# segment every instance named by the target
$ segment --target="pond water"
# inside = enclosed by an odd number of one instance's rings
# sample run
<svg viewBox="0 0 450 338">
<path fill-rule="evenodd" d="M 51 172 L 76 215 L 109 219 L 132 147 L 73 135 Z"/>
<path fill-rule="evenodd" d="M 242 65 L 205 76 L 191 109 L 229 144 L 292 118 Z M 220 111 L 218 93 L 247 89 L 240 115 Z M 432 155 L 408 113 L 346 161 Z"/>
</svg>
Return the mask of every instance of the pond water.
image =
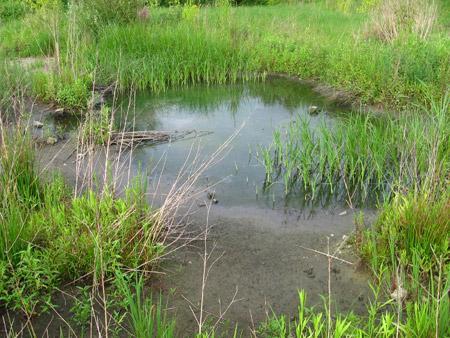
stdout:
<svg viewBox="0 0 450 338">
<path fill-rule="evenodd" d="M 265 82 L 245 85 L 200 86 L 153 95 L 143 93 L 136 95 L 133 122 L 135 130 L 187 131 L 192 130 L 212 132 L 197 139 L 180 140 L 169 144 L 139 147 L 132 156 L 135 168 L 152 168 L 162 157 L 164 164 L 162 177 L 159 170 L 149 177 L 162 186 L 170 187 L 192 149 L 206 157 L 218 149 L 234 132 L 239 131 L 224 159 L 204 173 L 197 182 L 199 188 L 215 192 L 218 204 L 212 206 L 208 220 L 213 226 L 208 241 L 209 250 L 214 247 L 213 257 L 220 257 L 210 274 L 205 292 L 207 312 L 218 314 L 226 302 L 230 300 L 237 288 L 239 301 L 227 311 L 226 319 L 245 327 L 264 319 L 269 308 L 279 313 L 294 314 L 297 306 L 296 290 L 303 289 L 307 291 L 312 304 L 319 304 L 328 287 L 328 265 L 324 256 L 305 249 L 306 248 L 327 252 L 327 237 L 334 248 L 342 241 L 342 236 L 352 230 L 355 210 L 348 210 L 343 203 L 328 204 L 325 208 L 305 204 L 305 196 L 299 194 L 286 197 L 282 184 L 275 184 L 270 191 L 263 192 L 265 170 L 257 158 L 258 147 L 271 144 L 273 131 L 299 115 L 310 120 L 312 128 L 326 122 L 332 129 L 333 122 L 344 110 L 316 93 L 309 87 L 285 78 L 272 78 Z M 162 266 L 167 275 L 160 279 L 164 289 L 173 291 L 169 298 L 176 315 L 180 332 L 194 331 L 196 326 L 187 298 L 195 305 L 200 298 L 202 262 L 199 255 L 202 251 L 203 243 L 179 249 Z M 340 310 L 362 311 L 367 294 L 367 276 L 355 271 L 354 266 L 334 262 L 334 266 L 331 278 L 334 302 Z M 206 208 L 201 208 L 192 218 L 200 227 L 206 223 Z M 322 113 L 311 117 L 307 109 L 312 105 L 318 106 Z"/>
<path fill-rule="evenodd" d="M 204 291 L 206 311 L 211 314 L 211 320 L 225 308 L 237 289 L 236 301 L 224 316 L 233 325 L 237 323 L 246 330 L 266 318 L 266 313 L 275 312 L 295 317 L 298 302 L 297 291 L 304 288 L 311 305 L 323 304 L 320 295 L 327 295 L 330 280 L 334 310 L 362 312 L 369 297 L 367 275 L 357 270 L 356 266 L 334 261 L 329 275 L 328 259 L 317 251 L 327 252 L 328 248 L 333 252 L 354 228 L 354 217 L 360 210 L 349 209 L 344 203 L 335 202 L 324 205 L 309 205 L 301 193 L 286 197 L 282 184 L 275 184 L 269 191 L 263 192 L 265 172 L 256 155 L 258 147 L 271 144 L 274 129 L 281 127 L 299 115 L 310 120 L 312 128 L 324 122 L 332 128 L 334 121 L 346 111 L 297 81 L 281 78 L 270 78 L 266 82 L 241 85 L 197 86 L 185 89 L 171 90 L 160 94 L 140 93 L 131 99 L 133 113 L 126 118 L 125 107 L 117 120 L 128 128 L 139 130 L 186 131 L 206 131 L 211 133 L 197 138 L 188 138 L 165 144 L 140 146 L 133 151 L 130 162 L 132 173 L 147 172 L 149 197 L 155 193 L 156 185 L 160 194 L 169 190 L 190 153 L 198 153 L 201 158 L 207 158 L 232 135 L 239 130 L 222 160 L 208 169 L 199 177 L 193 191 L 203 190 L 202 194 L 192 201 L 189 230 L 197 233 L 205 227 L 207 216 L 210 229 L 207 244 L 208 251 L 212 251 L 210 263 L 218 259 L 212 268 Z M 176 318 L 179 336 L 188 336 L 197 329 L 189 304 L 197 305 L 200 299 L 203 263 L 201 257 L 204 247 L 203 241 L 195 241 L 179 248 L 162 262 L 161 268 L 164 273 L 153 285 L 158 285 L 168 300 L 171 310 Z M 40 159 L 44 164 L 51 163 L 62 170 L 66 177 L 74 177 L 74 172 L 69 163 L 77 142 L 69 141 L 73 149 L 63 150 L 64 142 L 46 148 Z M 201 202 L 208 202 L 207 193 L 214 191 L 218 203 L 212 205 L 209 214 Z M 310 116 L 307 109 L 312 105 L 318 106 L 322 112 L 316 116 Z M 355 263 L 358 259 L 345 249 L 341 256 Z M 364 209 L 365 216 L 370 219 L 372 212 Z M 129 100 L 124 98 L 121 106 L 126 107 Z"/>
<path fill-rule="evenodd" d="M 263 191 L 265 172 L 258 155 L 261 146 L 271 145 L 274 130 L 285 125 L 292 119 L 298 116 L 309 120 L 312 128 L 322 123 L 332 124 L 337 115 L 343 110 L 326 99 L 316 94 L 311 88 L 296 81 L 283 78 L 273 78 L 263 83 L 207 87 L 199 86 L 181 90 L 174 90 L 156 95 L 141 93 L 136 96 L 133 119 L 129 118 L 128 127 L 134 124 L 134 130 L 189 131 L 206 131 L 211 133 L 196 140 L 195 145 L 200 148 L 202 157 L 215 152 L 234 132 L 239 131 L 231 143 L 226 157 L 217 165 L 209 169 L 202 177 L 200 181 L 205 184 L 221 183 L 214 187 L 217 198 L 222 206 L 254 206 L 275 208 L 286 207 L 297 208 L 306 204 L 305 196 L 297 194 L 285 196 L 283 184 L 275 184 L 268 190 Z M 165 158 L 164 177 L 170 184 L 177 175 L 192 147 L 193 141 L 180 140 L 170 144 L 142 147 L 136 151 L 134 159 L 144 169 L 152 168 L 156 161 Z M 308 108 L 312 105 L 319 107 L 321 113 L 315 116 L 308 114 Z"/>
</svg>

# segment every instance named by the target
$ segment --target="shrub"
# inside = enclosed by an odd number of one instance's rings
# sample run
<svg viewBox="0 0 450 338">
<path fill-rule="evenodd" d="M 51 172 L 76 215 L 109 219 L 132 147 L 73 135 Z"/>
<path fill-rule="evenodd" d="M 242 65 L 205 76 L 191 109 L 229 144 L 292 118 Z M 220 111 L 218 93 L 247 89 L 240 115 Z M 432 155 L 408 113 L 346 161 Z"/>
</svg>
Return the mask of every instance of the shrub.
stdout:
<svg viewBox="0 0 450 338">
<path fill-rule="evenodd" d="M 69 109 L 80 110 L 85 109 L 91 94 L 89 89 L 90 81 L 89 76 L 83 76 L 75 78 L 70 73 L 64 73 L 60 75 L 41 71 L 37 71 L 32 76 L 32 93 L 45 101 L 55 101 L 62 106 Z"/>
<path fill-rule="evenodd" d="M 433 1 L 421 0 L 383 0 L 380 5 L 376 7 L 372 14 L 372 18 L 368 30 L 368 34 L 382 41 L 390 43 L 397 39 L 401 34 L 408 33 L 414 33 L 422 39 L 427 39 L 432 30 L 437 18 L 437 6 Z"/>
<path fill-rule="evenodd" d="M 7 21 L 17 19 L 23 17 L 27 10 L 27 8 L 22 1 L 14 0 L 5 0 L 7 1 L 0 2 L 0 23 L 3 21 Z"/>
<path fill-rule="evenodd" d="M 14 266 L 5 264 L 4 262 L 0 263 L 0 301 L 4 302 L 9 305 L 12 309 L 21 310 L 28 316 L 45 311 L 51 305 L 51 297 L 58 280 L 58 272 L 53 266 L 52 261 L 50 256 L 44 252 L 38 250 L 34 250 L 32 246 L 28 245 L 27 249 L 18 253 L 18 263 Z"/>
<path fill-rule="evenodd" d="M 117 0 L 113 1 L 107 0 L 82 0 L 82 6 L 86 14 L 93 25 L 98 28 L 102 25 L 110 23 L 126 23 L 135 21 L 138 17 L 139 12 L 141 11 L 145 4 L 145 0 Z"/>
</svg>

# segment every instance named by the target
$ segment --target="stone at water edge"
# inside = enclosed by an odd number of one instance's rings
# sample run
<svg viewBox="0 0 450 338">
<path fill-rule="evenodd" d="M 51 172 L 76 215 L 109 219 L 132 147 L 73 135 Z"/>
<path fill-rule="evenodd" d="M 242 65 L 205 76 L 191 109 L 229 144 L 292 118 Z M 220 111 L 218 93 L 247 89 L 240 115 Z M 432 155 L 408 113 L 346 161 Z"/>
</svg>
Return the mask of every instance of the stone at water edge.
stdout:
<svg viewBox="0 0 450 338">
<path fill-rule="evenodd" d="M 312 105 L 308 107 L 308 113 L 311 115 L 317 115 L 320 111 L 319 107 L 314 105 Z"/>
<path fill-rule="evenodd" d="M 38 128 L 38 129 L 42 128 L 44 124 L 42 122 L 38 121 L 33 121 L 33 127 Z"/>
<path fill-rule="evenodd" d="M 54 114 L 58 116 L 62 116 L 63 115 L 65 111 L 64 108 L 59 108 L 54 110 Z"/>
<path fill-rule="evenodd" d="M 46 143 L 49 145 L 53 145 L 57 143 L 58 142 L 57 138 L 53 137 L 49 137 L 46 139 Z"/>
</svg>

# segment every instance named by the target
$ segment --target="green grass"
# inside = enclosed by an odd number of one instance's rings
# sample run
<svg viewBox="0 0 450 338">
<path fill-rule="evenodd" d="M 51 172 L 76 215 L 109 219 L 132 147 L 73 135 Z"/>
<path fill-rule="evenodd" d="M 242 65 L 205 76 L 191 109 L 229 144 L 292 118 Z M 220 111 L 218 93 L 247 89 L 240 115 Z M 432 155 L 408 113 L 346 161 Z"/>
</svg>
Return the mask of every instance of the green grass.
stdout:
<svg viewBox="0 0 450 338">
<path fill-rule="evenodd" d="M 384 275 L 391 292 L 400 285 L 408 293 L 408 298 L 402 300 L 404 308 L 392 308 L 382 316 L 366 322 L 361 318 L 339 314 L 331 326 L 326 321 L 315 318 L 320 315 L 314 312 L 309 316 L 307 328 L 322 324 L 320 333 L 316 328 L 305 336 L 325 336 L 325 330 L 339 336 L 394 336 L 399 329 L 400 336 L 447 336 L 450 328 L 443 318 L 448 315 L 448 294 L 450 279 L 450 255 L 448 235 L 450 231 L 448 176 L 450 170 L 449 163 L 448 95 L 440 101 L 434 101 L 418 110 L 391 116 L 350 115 L 339 120 L 336 125 L 323 124 L 314 129 L 308 119 L 298 118 L 274 133 L 273 144 L 260 150 L 260 160 L 266 168 L 266 187 L 279 182 L 283 183 L 287 194 L 300 190 L 308 200 L 322 199 L 324 195 L 347 201 L 351 206 L 377 202 L 379 213 L 374 223 L 366 228 L 360 216 L 356 221 L 355 248 L 375 276 Z M 298 332 L 301 322 L 291 325 L 285 318 L 274 315 L 263 327 L 268 336 L 288 336 L 288 332 Z M 376 285 L 382 285 L 384 279 L 377 278 Z M 396 311 L 402 313 L 398 320 Z M 373 303 L 377 306 L 385 307 L 380 303 Z M 325 311 L 320 318 L 329 314 Z"/>
<path fill-rule="evenodd" d="M 149 24 L 107 27 L 100 36 L 97 51 L 99 55 L 99 74 L 109 74 L 111 81 L 119 69 L 119 83 L 128 86 L 132 83 L 139 88 L 149 88 L 157 91 L 169 86 L 187 85 L 198 82 L 219 83 L 226 81 L 235 81 L 237 77 L 248 77 L 256 71 L 260 73 L 269 72 L 284 73 L 306 79 L 311 79 L 346 90 L 364 102 L 380 103 L 399 106 L 404 105 L 412 99 L 424 98 L 426 88 L 439 98 L 445 90 L 450 76 L 448 62 L 449 54 L 448 39 L 438 33 L 424 43 L 412 37 L 402 40 L 391 46 L 376 41 L 366 40 L 360 36 L 354 40 L 353 35 L 358 36 L 367 17 L 360 14 L 347 15 L 315 5 L 237 8 L 203 8 L 193 20 L 183 20 L 177 11 L 157 10 Z"/>
<path fill-rule="evenodd" d="M 13 132 L 5 126 L 2 130 L 0 173 L 0 269 L 1 274 L 0 293 L 0 301 L 14 309 L 20 309 L 28 316 L 48 309 L 51 294 L 61 281 L 75 280 L 82 276 L 91 276 L 95 284 L 99 278 L 109 278 L 118 267 L 132 268 L 138 266 L 142 268 L 155 263 L 157 258 L 163 251 L 163 246 L 157 243 L 159 230 L 154 221 L 154 211 L 145 203 L 141 185 L 135 184 L 121 197 L 116 197 L 107 187 L 100 193 L 89 189 L 78 196 L 74 196 L 72 192 L 59 176 L 54 176 L 44 179 L 35 167 L 33 144 L 26 129 L 17 127 Z"/>
<path fill-rule="evenodd" d="M 0 3 L 0 21 L 6 22 L 23 17 L 27 11 L 27 7 L 24 2 L 16 0 L 5 0 Z"/>
<path fill-rule="evenodd" d="M 172 27 L 159 25 L 151 28 L 143 25 L 135 25 L 123 28 L 119 26 L 110 27 L 102 33 L 99 43 L 98 64 L 99 81 L 109 83 L 117 78 L 121 88 L 128 88 L 132 86 L 139 89 L 150 89 L 157 92 L 172 87 L 186 86 L 197 83 L 218 83 L 233 82 L 243 79 L 252 78 L 256 68 L 252 63 L 251 55 L 238 47 L 233 47 L 230 38 L 217 30 L 209 30 L 204 27 L 199 27 L 194 35 L 190 23 L 182 23 Z"/>
<path fill-rule="evenodd" d="M 436 336 L 440 337 L 447 336 L 450 332 L 450 328 L 446 320 L 449 313 L 449 302 L 446 296 L 439 302 L 434 298 L 435 294 L 426 296 L 419 302 L 410 302 L 405 309 L 396 309 L 396 304 L 392 301 L 383 302 L 378 298 L 380 290 L 374 289 L 375 299 L 368 307 L 366 316 L 358 316 L 354 314 L 335 314 L 325 306 L 325 310 L 321 310 L 308 306 L 306 299 L 306 294 L 303 290 L 298 293 L 299 304 L 295 319 L 291 321 L 284 315 L 271 314 L 267 320 L 258 327 L 257 336 L 266 338 L 271 337 L 427 337 Z"/>
<path fill-rule="evenodd" d="M 29 15 L 20 20 L 14 20 L 0 25 L 1 34 L 0 47 L 0 55 L 6 56 L 29 57 L 48 55 L 52 55 L 54 50 L 54 44 L 49 25 L 48 27 L 45 17 Z"/>
<path fill-rule="evenodd" d="M 173 320 L 169 320 L 161 298 L 159 300 L 155 305 L 152 299 L 152 295 L 145 297 L 144 292 L 144 279 L 142 275 L 139 277 L 135 276 L 135 281 L 130 283 L 120 271 L 116 272 L 117 284 L 121 293 L 125 296 L 125 300 L 130 317 L 134 336 L 139 337 L 175 337 L 175 323 Z"/>
<path fill-rule="evenodd" d="M 433 104 L 428 112 L 421 110 L 414 112 L 403 113 L 396 117 L 355 114 L 339 119 L 335 126 L 328 125 L 324 122 L 314 131 L 308 119 L 299 117 L 291 122 L 284 128 L 275 132 L 273 143 L 261 151 L 262 162 L 266 169 L 266 187 L 281 180 L 285 187 L 286 194 L 298 190 L 303 191 L 307 199 L 315 200 L 328 195 L 355 205 L 363 204 L 367 201 L 389 201 L 394 191 L 401 187 L 408 190 L 415 189 L 428 181 L 436 180 L 445 176 L 449 171 L 449 157 L 448 137 L 449 133 L 448 104 L 448 96 L 440 102 Z"/>
<path fill-rule="evenodd" d="M 254 7 L 207 7 L 199 9 L 190 7 L 152 8 L 147 22 L 114 23 L 109 21 L 93 28 L 86 21 L 88 17 L 83 7 L 74 6 L 62 13 L 58 20 L 57 33 L 60 50 L 62 74 L 57 73 L 55 83 L 74 87 L 78 78 L 89 78 L 98 82 L 109 83 L 117 80 L 121 89 L 132 87 L 159 91 L 176 86 L 185 86 L 200 82 L 213 84 L 258 78 L 265 73 L 283 73 L 329 85 L 347 92 L 350 100 L 399 108 L 407 106 L 412 102 L 424 102 L 429 94 L 438 99 L 445 95 L 450 77 L 449 57 L 450 53 L 447 27 L 440 24 L 425 42 L 410 34 L 403 36 L 390 45 L 365 36 L 368 13 L 345 13 L 329 9 L 321 4 L 298 4 Z M 1 29 L 2 51 L 10 56 L 47 55 L 54 51 L 55 40 L 51 38 L 49 23 L 36 28 L 33 23 L 37 14 L 22 21 L 13 21 Z M 43 98 L 56 99 L 61 95 L 50 90 L 48 97 L 37 91 Z M 70 106 L 71 102 L 64 99 L 61 103 Z"/>
<path fill-rule="evenodd" d="M 201 83 L 215 84 L 262 80 L 267 73 L 282 73 L 316 81 L 346 91 L 350 100 L 404 109 L 404 113 L 388 116 L 348 115 L 333 126 L 323 124 L 313 131 L 308 120 L 300 118 L 274 133 L 274 143 L 259 152 L 266 171 L 266 187 L 280 180 L 287 194 L 300 189 L 312 200 L 328 195 L 355 205 L 378 200 L 381 213 L 371 228 L 357 230 L 355 246 L 376 275 L 375 299 L 369 306 L 365 316 L 335 312 L 326 305 L 323 311 L 307 306 L 305 292 L 299 292 L 299 307 L 296 320 L 290 321 L 286 315 L 274 315 L 258 327 L 258 337 L 349 336 L 365 337 L 401 335 L 405 337 L 448 336 L 449 242 L 448 188 L 449 156 L 448 84 L 450 77 L 447 14 L 443 10 L 437 27 L 426 41 L 406 33 L 390 45 L 365 35 L 369 13 L 334 11 L 322 3 L 245 7 L 226 6 L 197 8 L 191 5 L 151 9 L 148 21 L 137 21 L 130 17 L 122 18 L 115 9 L 99 13 L 84 5 L 62 7 L 57 11 L 41 9 L 21 11 L 14 0 L 0 6 L 1 23 L 0 30 L 0 107 L 3 121 L 21 117 L 19 94 L 26 92 L 75 110 L 86 110 L 93 84 L 117 82 L 119 90 L 149 89 L 154 92 Z M 92 285 L 82 286 L 82 296 L 72 308 L 78 324 L 88 322 L 96 305 L 104 306 L 121 325 L 126 311 L 130 313 L 130 329 L 138 336 L 174 336 L 174 324 L 167 316 L 160 301 L 155 304 L 144 295 L 144 280 L 119 271 L 153 262 L 165 249 L 158 241 L 160 231 L 153 219 L 155 212 L 145 204 L 142 188 L 137 184 L 121 198 L 106 188 L 103 192 L 89 190 L 77 195 L 58 177 L 42 178 L 35 167 L 33 144 L 26 130 L 17 125 L 15 132 L 5 126 L 1 131 L 0 189 L 0 301 L 2 305 L 24 313 L 28 318 L 54 307 L 52 294 L 62 283 L 84 276 L 92 279 Z M 26 74 L 11 63 L 15 57 L 58 56 L 55 67 L 49 70 L 33 70 Z M 104 142 L 108 114 L 105 109 L 92 124 L 88 121 L 87 142 Z M 384 302 L 384 283 L 398 283 L 400 278 L 409 295 L 401 306 L 391 301 Z M 112 281 L 103 304 L 94 303 L 91 298 L 105 279 Z M 215 332 L 205 332 L 202 336 L 215 336 Z M 427 106 L 417 110 L 417 102 Z"/>
<path fill-rule="evenodd" d="M 412 192 L 404 194 L 398 192 L 392 200 L 381 207 L 381 212 L 372 228 L 366 232 L 362 247 L 362 253 L 375 271 L 381 267 L 389 265 L 394 267 L 403 266 L 411 274 L 418 273 L 413 277 L 416 282 L 427 280 L 431 274 L 437 274 L 440 264 L 448 265 L 450 254 L 449 239 L 446 234 L 450 234 L 449 193 L 444 190 L 438 192 L 437 196 L 427 191 Z"/>
</svg>

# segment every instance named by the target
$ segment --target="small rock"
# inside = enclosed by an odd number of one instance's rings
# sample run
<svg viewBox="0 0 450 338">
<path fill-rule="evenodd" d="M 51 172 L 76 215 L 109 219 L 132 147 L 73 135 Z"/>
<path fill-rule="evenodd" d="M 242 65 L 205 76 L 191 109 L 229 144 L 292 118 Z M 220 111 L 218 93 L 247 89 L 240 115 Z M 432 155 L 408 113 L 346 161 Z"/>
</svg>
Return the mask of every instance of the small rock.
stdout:
<svg viewBox="0 0 450 338">
<path fill-rule="evenodd" d="M 56 144 L 58 140 L 56 139 L 58 138 L 53 137 L 49 137 L 46 139 L 46 143 L 49 145 L 53 145 Z"/>
<path fill-rule="evenodd" d="M 312 267 L 309 268 L 305 270 L 302 271 L 305 272 L 309 278 L 315 278 L 314 268 Z"/>
<path fill-rule="evenodd" d="M 54 114 L 57 115 L 63 115 L 64 112 L 64 108 L 59 108 L 55 110 L 54 109 Z"/>
<path fill-rule="evenodd" d="M 218 204 L 218 200 L 214 198 L 212 200 L 213 205 L 214 204 Z"/>
<path fill-rule="evenodd" d="M 43 123 L 39 121 L 33 121 L 33 127 L 37 128 L 41 128 L 43 127 Z"/>
<path fill-rule="evenodd" d="M 311 115 L 317 115 L 319 112 L 319 107 L 314 105 L 312 105 L 308 107 L 308 113 Z"/>
<path fill-rule="evenodd" d="M 391 293 L 390 297 L 400 303 L 402 301 L 407 297 L 407 290 L 406 290 L 400 286 L 399 286 Z"/>
</svg>

